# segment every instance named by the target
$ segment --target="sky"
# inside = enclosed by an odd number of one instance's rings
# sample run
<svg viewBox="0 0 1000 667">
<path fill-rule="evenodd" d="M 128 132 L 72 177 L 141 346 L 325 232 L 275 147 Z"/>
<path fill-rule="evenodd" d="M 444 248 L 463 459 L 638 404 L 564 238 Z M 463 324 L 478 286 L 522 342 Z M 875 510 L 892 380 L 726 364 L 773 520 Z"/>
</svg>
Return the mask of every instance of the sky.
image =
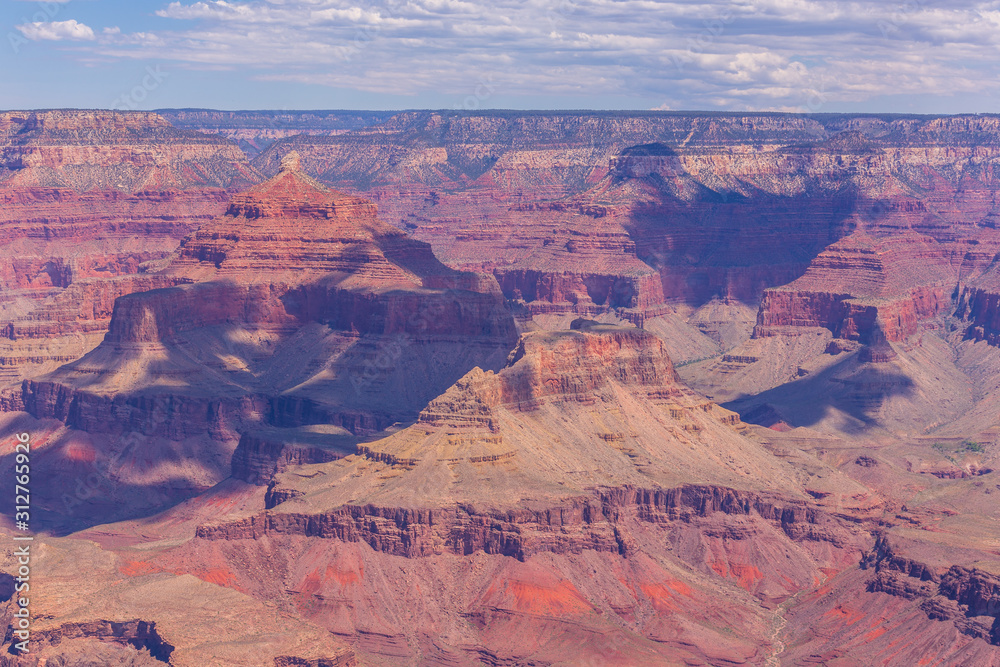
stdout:
<svg viewBox="0 0 1000 667">
<path fill-rule="evenodd" d="M 1000 111 L 1000 1 L 932 0 L 833 2 L 822 0 L 738 0 L 734 2 L 634 0 L 293 0 L 56 0 L 50 1 L 0 0 L 0 109 L 57 108 L 373 109 L 634 109 L 832 112 L 954 113 Z"/>
</svg>

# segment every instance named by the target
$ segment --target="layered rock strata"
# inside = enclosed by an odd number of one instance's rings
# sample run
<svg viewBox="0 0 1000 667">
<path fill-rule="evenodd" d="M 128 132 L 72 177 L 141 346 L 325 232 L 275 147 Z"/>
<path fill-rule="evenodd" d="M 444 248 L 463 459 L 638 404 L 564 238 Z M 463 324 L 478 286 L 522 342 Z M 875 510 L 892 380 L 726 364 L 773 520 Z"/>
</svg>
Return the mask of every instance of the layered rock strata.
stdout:
<svg viewBox="0 0 1000 667">
<path fill-rule="evenodd" d="M 190 543 L 152 558 L 152 568 L 203 553 L 224 564 L 277 543 L 289 556 L 285 573 L 256 583 L 261 595 L 278 595 L 376 660 L 527 661 L 571 661 L 628 655 L 633 664 L 655 664 L 681 654 L 693 659 L 761 661 L 774 649 L 758 611 L 742 613 L 722 623 L 752 641 L 734 641 L 715 628 L 722 600 L 745 595 L 771 606 L 858 559 L 869 540 L 863 531 L 815 506 L 795 490 L 794 473 L 748 437 L 740 419 L 680 385 L 660 339 L 640 330 L 580 321 L 572 331 L 526 334 L 499 372 L 473 370 L 421 411 L 418 422 L 387 437 L 356 444 L 356 453 L 335 455 L 330 438 L 307 444 L 299 434 L 293 451 L 246 441 L 240 471 L 253 470 L 257 484 L 273 469 L 264 511 L 200 523 Z M 476 620 L 467 630 L 431 642 L 426 617 L 436 626 L 455 627 L 462 617 Z M 388 613 L 371 600 L 405 600 L 405 611 Z M 674 613 L 688 614 L 700 605 L 699 619 L 682 631 Z M 327 459 L 292 467 L 288 457 L 320 454 Z M 413 578 L 436 591 L 431 597 L 400 584 Z M 502 638 L 514 626 L 525 641 L 517 648 Z M 789 564 L 778 577 L 764 551 Z M 267 470 L 260 463 L 271 451 L 278 465 Z M 590 639 L 581 646 L 570 646 L 582 631 Z"/>
<path fill-rule="evenodd" d="M 985 272 L 1000 246 L 996 237 L 995 179 L 988 165 L 996 158 L 999 132 L 992 117 L 896 119 L 850 116 L 820 120 L 774 115 L 705 114 L 584 115 L 475 113 L 455 114 L 414 112 L 335 137 L 301 137 L 277 142 L 256 161 L 263 171 L 273 170 L 281 155 L 293 148 L 303 153 L 306 169 L 322 178 L 366 192 L 382 203 L 390 220 L 432 243 L 447 264 L 494 272 L 508 297 L 524 299 L 534 313 L 573 312 L 588 315 L 635 307 L 643 312 L 618 314 L 637 323 L 660 314 L 663 302 L 682 301 L 698 305 L 715 298 L 757 303 L 764 292 L 813 273 L 853 276 L 847 291 L 797 284 L 789 289 L 800 296 L 767 293 L 759 329 L 762 336 L 789 319 L 845 331 L 847 336 L 860 336 L 875 310 L 882 313 L 880 326 L 891 341 L 911 334 L 923 323 L 951 307 L 947 302 L 957 283 Z M 879 266 L 898 263 L 901 269 L 925 265 L 931 270 L 878 279 Z M 798 310 L 827 307 L 804 302 L 853 302 L 831 307 L 837 313 L 799 318 Z"/>
<path fill-rule="evenodd" d="M 0 244 L 6 249 L 0 262 L 0 284 L 5 292 L 0 302 L 0 327 L 7 333 L 0 343 L 0 354 L 5 360 L 2 377 L 7 383 L 44 373 L 94 347 L 109 324 L 110 304 L 117 296 L 149 287 L 149 280 L 133 280 L 149 264 L 170 255 L 182 237 L 223 211 L 230 191 L 261 179 L 242 153 L 231 144 L 216 137 L 176 129 L 155 113 L 68 111 L 4 112 L 0 117 Z"/>
<path fill-rule="evenodd" d="M 116 442 L 133 434 L 179 442 L 207 438 L 223 444 L 206 446 L 206 461 L 233 452 L 241 433 L 271 426 L 332 425 L 359 436 L 383 430 L 396 422 L 414 419 L 425 403 L 474 366 L 499 368 L 516 340 L 513 319 L 493 278 L 448 269 L 435 258 L 429 246 L 378 220 L 373 204 L 328 189 L 299 171 L 293 158 L 278 176 L 233 199 L 226 213 L 187 238 L 166 267 L 143 277 L 150 289 L 117 298 L 103 343 L 80 359 L 7 392 L 6 409 L 23 410 L 40 419 L 57 419 L 72 429 Z"/>
</svg>

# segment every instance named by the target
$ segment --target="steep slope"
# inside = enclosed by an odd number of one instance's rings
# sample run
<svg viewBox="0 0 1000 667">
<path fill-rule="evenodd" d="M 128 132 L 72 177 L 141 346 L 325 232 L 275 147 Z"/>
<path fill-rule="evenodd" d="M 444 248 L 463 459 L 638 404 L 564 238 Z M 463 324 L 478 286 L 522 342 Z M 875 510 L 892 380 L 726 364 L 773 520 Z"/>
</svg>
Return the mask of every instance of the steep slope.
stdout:
<svg viewBox="0 0 1000 667">
<path fill-rule="evenodd" d="M 891 253 L 907 265 L 925 258 L 961 277 L 983 271 L 995 254 L 996 182 L 993 169 L 1000 141 L 997 117 L 822 116 L 809 119 L 785 114 L 594 113 L 567 115 L 551 112 L 410 112 L 333 137 L 300 136 L 277 142 L 255 161 L 264 172 L 273 172 L 281 155 L 293 148 L 303 154 L 305 169 L 322 179 L 367 194 L 382 205 L 388 219 L 430 242 L 448 265 L 494 272 L 509 298 L 522 297 L 534 312 L 570 311 L 590 315 L 636 306 L 644 312 L 625 315 L 634 322 L 669 311 L 662 304 L 681 300 L 697 307 L 718 298 L 756 305 L 764 291 L 799 279 L 817 258 L 816 271 L 842 260 L 850 261 L 859 252 Z M 938 298 L 923 277 L 878 293 L 831 293 L 823 299 L 887 299 L 897 303 L 889 317 L 922 318 L 934 305 L 907 305 L 906 300 Z M 773 295 L 762 324 L 768 327 L 802 306 L 784 302 L 795 296 Z M 820 252 L 856 230 L 861 234 L 822 258 Z M 892 238 L 907 230 L 908 240 Z"/>
<path fill-rule="evenodd" d="M 0 382 L 10 383 L 54 368 L 94 347 L 108 326 L 113 302 L 117 296 L 174 283 L 135 278 L 145 263 L 163 258 L 175 249 L 183 236 L 224 210 L 229 191 L 261 179 L 242 153 L 231 144 L 216 137 L 178 130 L 154 113 L 62 110 L 0 113 L 0 285 L 4 289 L 0 305 Z"/>
<path fill-rule="evenodd" d="M 379 221 L 370 202 L 331 191 L 299 172 L 292 156 L 278 176 L 233 199 L 226 213 L 188 238 L 167 266 L 146 279 L 175 285 L 117 298 L 105 340 L 90 353 L 9 393 L 6 409 L 25 410 L 38 419 L 57 419 L 73 430 L 91 435 L 100 458 L 119 454 L 136 436 L 160 441 L 154 448 L 191 450 L 193 442 L 207 441 L 195 466 L 202 469 L 158 482 L 162 487 L 190 489 L 221 478 L 241 432 L 257 427 L 331 424 L 359 435 L 380 431 L 399 421 L 413 420 L 429 400 L 474 366 L 499 367 L 516 340 L 512 318 L 492 278 L 455 271 L 438 262 L 428 246 Z"/>
<path fill-rule="evenodd" d="M 12 249 L 28 249 L 0 273 L 15 289 L 2 302 L 3 334 L 20 347 L 0 361 L 46 369 L 0 394 L 2 433 L 32 433 L 32 525 L 61 536 L 39 536 L 38 650 L 43 659 L 150 662 L 260 664 L 779 664 L 1000 664 L 996 494 L 1000 489 L 1000 302 L 995 171 L 1000 131 L 996 116 L 925 117 L 750 114 L 443 112 L 290 114 L 289 127 L 275 129 L 268 113 L 184 111 L 170 117 L 247 143 L 271 179 L 229 198 L 244 166 L 229 143 L 165 127 L 158 116 L 65 112 L 5 115 L 0 134 L 11 147 L 5 181 L 37 184 L 10 191 Z M 182 241 L 194 217 L 179 217 L 201 192 L 214 192 L 216 211 Z M 13 475 L 14 455 L 7 446 L 0 467 Z"/>
<path fill-rule="evenodd" d="M 703 399 L 678 383 L 660 340 L 638 329 L 586 324 L 580 331 L 526 333 L 500 373 L 475 369 L 423 409 L 417 424 L 385 439 L 360 445 L 364 458 L 395 465 L 406 474 L 380 491 L 356 489 L 357 481 L 332 484 L 328 477 L 317 484 L 337 494 L 330 500 L 336 505 L 361 495 L 378 502 L 425 504 L 424 492 L 439 501 L 445 482 L 452 489 L 445 497 L 460 503 L 506 504 L 522 498 L 567 497 L 593 487 L 649 484 L 714 483 L 740 488 L 759 488 L 757 480 L 768 479 L 767 488 L 791 491 L 796 485 L 769 454 L 752 447 L 733 429 L 741 426 L 735 415 Z M 474 463 L 508 461 L 498 467 L 509 471 L 486 482 L 476 477 Z M 439 481 L 427 485 L 427 476 Z"/>
<path fill-rule="evenodd" d="M 0 166 L 0 181 L 7 187 L 47 187 L 68 188 L 75 191 L 112 190 L 127 192 L 144 192 L 190 187 L 196 183 L 204 187 L 235 187 L 258 179 L 256 172 L 246 164 L 245 156 L 233 145 L 214 137 L 195 132 L 179 130 L 155 113 L 77 110 L 55 110 L 34 112 L 3 112 L 0 116 L 0 134 L 3 138 L 3 157 Z"/>
<path fill-rule="evenodd" d="M 382 111 L 300 111 L 292 110 L 270 111 L 226 111 L 199 109 L 163 109 L 156 112 L 177 128 L 222 136 L 234 142 L 251 159 L 270 146 L 274 141 L 301 134 L 320 136 L 334 136 L 362 129 L 383 121 L 397 113 Z"/>
<path fill-rule="evenodd" d="M 593 114 L 511 113 L 453 114 L 428 112 L 400 114 L 380 125 L 336 137 L 299 137 L 276 143 L 255 161 L 262 170 L 271 171 L 282 153 L 293 148 L 302 154 L 306 170 L 322 179 L 364 191 L 386 209 L 386 218 L 412 230 L 416 237 L 431 242 L 444 262 L 456 267 L 493 271 L 508 298 L 523 298 L 534 312 L 573 312 L 590 316 L 622 309 L 638 309 L 622 315 L 635 322 L 664 312 L 664 298 L 706 299 L 721 292 L 717 283 L 693 291 L 682 287 L 692 271 L 685 266 L 682 277 L 661 277 L 656 271 L 669 263 L 658 248 L 643 248 L 647 238 L 631 233 L 632 195 L 604 197 L 604 193 L 625 174 L 633 179 L 636 160 L 618 161 L 617 155 L 641 156 L 645 144 L 691 145 L 698 155 L 709 145 L 727 158 L 742 140 L 773 148 L 825 136 L 822 125 L 802 119 L 777 115 L 745 117 L 729 114 L 694 116 L 671 114 Z M 790 280 L 814 252 L 829 242 L 830 230 L 824 229 L 790 266 L 744 280 L 745 285 L 720 293 L 750 298 L 763 287 Z M 708 215 L 728 218 L 727 211 L 716 210 L 717 196 L 690 214 L 689 228 Z M 713 246 L 729 239 L 731 224 L 699 241 Z M 574 198 L 593 186 L 594 194 Z M 752 250 L 774 247 L 763 242 Z M 677 211 L 663 214 L 677 218 Z"/>
<path fill-rule="evenodd" d="M 981 447 L 887 446 L 841 441 L 799 429 L 784 434 L 751 426 L 680 384 L 659 339 L 638 329 L 577 321 L 572 331 L 526 333 L 499 373 L 474 369 L 425 407 L 415 425 L 351 445 L 349 433 L 271 428 L 266 437 L 244 438 L 233 461 L 233 477 L 252 475 L 256 488 L 232 479 L 156 517 L 91 529 L 57 544 L 93 539 L 120 564 L 122 586 L 160 596 L 152 582 L 186 573 L 278 607 L 333 634 L 374 664 L 587 664 L 761 664 L 846 659 L 895 665 L 928 658 L 947 664 L 994 664 L 1000 657 L 995 634 L 995 509 L 990 499 L 997 456 Z M 139 607 L 133 596 L 117 597 L 120 615 Z M 162 638 L 172 619 L 164 612 L 155 625 Z M 58 614 L 47 624 L 66 626 Z M 284 462 L 266 471 L 265 460 Z"/>
<path fill-rule="evenodd" d="M 799 489 L 798 473 L 743 435 L 746 429 L 733 415 L 680 385 L 658 339 L 640 330 L 579 322 L 575 331 L 526 334 L 499 373 L 474 369 L 421 412 L 419 422 L 388 437 L 357 444 L 357 454 L 278 472 L 264 497 L 267 509 L 188 526 L 189 543 L 149 555 L 152 568 L 207 558 L 237 573 L 238 584 L 265 596 L 278 596 L 307 618 L 348 639 L 360 651 L 382 664 L 436 663 L 475 664 L 476 659 L 501 664 L 632 660 L 631 664 L 671 664 L 679 659 L 760 663 L 774 647 L 770 638 L 773 606 L 858 559 L 867 536 L 809 503 Z M 281 571 L 249 577 L 234 564 L 252 553 L 269 560 L 277 549 L 284 553 Z M 243 460 L 237 453 L 233 475 L 244 476 Z M 741 601 L 738 613 L 725 614 L 734 599 Z M 259 461 L 266 452 L 245 441 Z M 788 566 L 774 569 L 775 557 Z"/>
<path fill-rule="evenodd" d="M 88 540 L 41 540 L 32 544 L 32 565 L 45 573 L 46 586 L 32 585 L 26 592 L 31 600 L 30 653 L 20 658 L 6 650 L 0 660 L 5 665 L 41 664 L 146 665 L 268 667 L 310 664 L 332 667 L 351 667 L 358 664 L 352 651 L 315 625 L 291 619 L 243 593 L 220 585 L 225 579 L 210 576 L 146 571 L 126 554 L 116 554 Z M 13 599 L 4 601 L 0 610 L 4 623 L 10 623 L 18 607 Z M 5 553 L 4 569 L 17 569 L 17 558 Z M 85 581 L 78 576 L 84 569 L 88 574 Z"/>
</svg>

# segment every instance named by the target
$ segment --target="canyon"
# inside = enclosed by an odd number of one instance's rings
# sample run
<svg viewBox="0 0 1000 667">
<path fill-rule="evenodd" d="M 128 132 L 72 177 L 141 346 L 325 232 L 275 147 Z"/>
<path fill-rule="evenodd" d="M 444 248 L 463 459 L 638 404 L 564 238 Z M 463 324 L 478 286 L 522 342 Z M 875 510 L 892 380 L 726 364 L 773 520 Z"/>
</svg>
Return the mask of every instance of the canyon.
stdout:
<svg viewBox="0 0 1000 667">
<path fill-rule="evenodd" d="M 751 113 L 439 111 L 378 112 L 64 111 L 0 112 L 0 467 L 13 474 L 15 433 L 32 434 L 33 654 L 18 656 L 8 632 L 0 664 L 267 665 L 1000 665 L 1000 524 L 992 495 L 1000 492 L 1000 232 L 997 225 L 1000 117 Z M 13 624 L 15 556 L 4 553 L 0 612 Z M 16 534 L 11 508 L 0 530 Z"/>
</svg>

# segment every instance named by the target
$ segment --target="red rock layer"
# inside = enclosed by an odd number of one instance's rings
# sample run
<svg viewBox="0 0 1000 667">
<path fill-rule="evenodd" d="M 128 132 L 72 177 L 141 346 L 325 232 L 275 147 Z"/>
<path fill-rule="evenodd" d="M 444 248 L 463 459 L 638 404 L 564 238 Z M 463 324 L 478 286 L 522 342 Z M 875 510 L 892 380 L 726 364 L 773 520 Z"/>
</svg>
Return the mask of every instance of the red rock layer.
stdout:
<svg viewBox="0 0 1000 667">
<path fill-rule="evenodd" d="M 915 288 L 903 295 L 897 295 L 895 299 L 883 299 L 876 302 L 853 298 L 851 294 L 839 294 L 824 292 L 795 291 L 791 288 L 769 290 L 764 294 L 754 332 L 755 337 L 795 333 L 795 327 L 821 327 L 829 329 L 838 337 L 850 340 L 868 341 L 878 325 L 889 341 L 898 342 L 919 331 L 921 321 L 933 318 L 951 307 L 950 288 L 945 286 Z"/>
<path fill-rule="evenodd" d="M 777 648 L 764 623 L 746 606 L 733 603 L 751 593 L 772 604 L 857 560 L 861 541 L 848 524 L 798 504 L 720 488 L 690 486 L 673 489 L 616 488 L 558 506 L 485 512 L 470 505 L 448 510 L 412 510 L 372 506 L 347 506 L 323 516 L 268 512 L 239 521 L 200 526 L 195 541 L 155 558 L 162 566 L 200 556 L 234 566 L 238 558 L 270 548 L 286 554 L 287 571 L 250 581 L 237 566 L 238 577 L 262 596 L 284 595 L 308 618 L 355 642 L 359 650 L 379 662 L 445 656 L 452 661 L 484 658 L 523 664 L 531 660 L 578 662 L 603 658 L 633 664 L 663 664 L 682 655 L 693 661 L 761 662 Z M 436 647 L 422 639 L 438 625 L 467 617 L 477 619 L 462 642 L 438 642 Z M 386 615 L 386 600 L 405 600 L 407 623 Z M 398 584 L 419 580 L 421 591 Z M 435 596 L 420 592 L 433 581 Z M 781 558 L 782 576 L 770 558 Z M 506 635 L 517 626 L 517 642 Z M 460 592 L 466 589 L 480 592 L 470 597 Z M 406 576 L 385 576 L 400 569 Z"/>
<path fill-rule="evenodd" d="M 597 393 L 612 381 L 666 397 L 678 380 L 661 340 L 641 330 L 629 330 L 598 326 L 587 329 L 600 335 L 582 332 L 524 335 L 508 360 L 508 367 L 500 374 L 466 376 L 420 413 L 420 422 L 430 424 L 490 424 L 491 407 L 502 406 L 521 411 L 532 411 L 550 399 L 590 403 L 595 402 Z"/>
<path fill-rule="evenodd" d="M 787 285 L 766 291 L 762 299 L 754 333 L 756 337 L 795 332 L 795 327 L 822 327 L 830 329 L 837 337 L 854 340 L 867 340 L 878 325 L 889 341 L 902 341 L 919 330 L 921 323 L 953 308 L 952 296 L 962 278 L 975 282 L 990 270 L 992 252 L 987 248 L 1000 249 L 1000 236 L 980 232 L 979 238 L 958 243 L 944 243 L 925 235 L 903 232 L 896 235 L 875 238 L 859 232 L 825 249 L 812 263 L 804 275 Z"/>
<path fill-rule="evenodd" d="M 259 176 L 236 147 L 217 137 L 176 129 L 160 116 L 150 112 L 137 112 L 60 110 L 33 112 L 5 112 L 0 115 L 0 127 L 4 128 L 2 143 L 4 149 L 0 163 L 0 180 L 6 188 L 42 186 L 69 188 L 77 191 L 112 190 L 127 192 L 185 189 L 195 186 L 208 187 L 237 187 L 259 180 Z"/>
<path fill-rule="evenodd" d="M 950 664 L 995 664 L 1000 658 L 1000 638 L 996 624 L 998 579 L 995 575 L 973 566 L 933 566 L 902 554 L 887 536 L 881 535 L 863 560 L 861 570 L 804 597 L 803 604 L 790 614 L 789 629 L 799 633 L 807 624 L 813 637 L 790 649 L 787 658 L 791 660 L 850 660 L 888 664 L 911 664 L 934 661 Z"/>
<path fill-rule="evenodd" d="M 802 429 L 764 448 L 732 414 L 680 387 L 662 344 L 648 333 L 580 324 L 578 331 L 528 334 L 499 374 L 481 370 L 511 336 L 511 322 L 491 281 L 442 269 L 427 250 L 377 221 L 370 204 L 320 187 L 288 165 L 274 181 L 253 190 L 191 240 L 156 278 L 195 282 L 118 298 L 107 340 L 94 353 L 5 397 L 6 405 L 101 433 L 119 428 L 171 439 L 211 435 L 190 459 L 204 465 L 203 450 L 242 434 L 231 472 L 257 485 L 254 505 L 236 509 L 235 480 L 161 518 L 140 523 L 130 540 L 158 540 L 130 553 L 128 573 L 185 572 L 248 592 L 348 639 L 375 661 L 514 664 L 802 663 L 997 664 L 998 578 L 987 570 L 985 550 L 963 561 L 953 542 L 934 563 L 870 535 L 903 517 L 862 503 L 868 492 L 842 473 L 853 465 L 869 486 L 952 502 L 981 493 L 986 508 L 990 468 L 929 468 L 931 488 L 911 467 L 921 444 L 903 444 L 907 470 L 882 487 L 894 444 L 855 450 Z M 808 365 L 785 391 L 823 394 L 812 411 L 851 404 L 859 420 L 894 392 L 927 398 L 932 392 L 894 368 L 870 368 L 899 354 L 911 367 L 937 359 L 890 346 L 947 308 L 955 284 L 971 336 L 992 341 L 998 328 L 992 223 L 995 119 L 840 121 L 843 134 L 810 148 L 791 130 L 780 149 L 731 117 L 708 120 L 676 139 L 677 150 L 645 145 L 582 178 L 594 188 L 572 201 L 505 208 L 505 227 L 489 229 L 501 214 L 427 216 L 445 238 L 459 225 L 471 232 L 453 245 L 464 266 L 482 262 L 537 307 L 655 309 L 660 299 L 751 298 L 779 280 L 793 285 L 766 292 L 759 333 L 817 325 L 867 343 L 854 366 L 810 384 Z M 569 174 L 585 171 L 529 151 L 492 172 L 490 151 L 467 140 L 410 149 L 385 134 L 408 131 L 425 115 L 407 114 L 373 132 L 373 142 L 399 158 L 385 171 L 400 181 L 472 182 L 477 163 L 491 187 L 520 188 L 550 168 L 551 177 L 521 199 L 572 191 Z M 258 426 L 337 425 L 361 435 L 403 417 L 417 422 L 384 438 L 288 436 Z M 968 518 L 952 511 L 956 524 L 922 524 L 938 541 L 974 540 Z M 816 120 L 754 119 L 770 131 L 820 126 Z M 728 355 L 735 366 L 765 362 L 765 340 L 760 353 Z M 104 527 L 87 536 L 120 550 Z M 919 426 L 877 436 L 920 433 L 930 419 L 921 414 Z M 538 164 L 522 178 L 515 167 L 537 157 Z M 985 460 L 992 445 L 968 442 Z M 450 206 L 446 195 L 423 210 Z M 55 265 L 49 279 L 63 280 L 64 268 Z M 858 347 L 841 340 L 831 352 Z"/>
<path fill-rule="evenodd" d="M 792 538 L 852 542 L 856 539 L 836 519 L 800 504 L 785 504 L 733 489 L 689 486 L 675 489 L 609 489 L 596 499 L 581 498 L 576 503 L 539 510 L 510 509 L 481 513 L 472 508 L 445 510 L 347 506 L 324 516 L 265 513 L 235 522 L 200 526 L 196 536 L 214 540 L 258 539 L 269 534 L 301 535 L 367 543 L 377 551 L 410 558 L 449 553 L 460 555 L 480 551 L 523 559 L 544 552 L 562 554 L 593 550 L 628 555 L 630 547 L 613 528 L 614 523 L 634 517 L 654 524 L 690 520 L 720 512 L 738 515 L 754 514 L 772 523 Z"/>
<path fill-rule="evenodd" d="M 629 306 L 653 312 L 662 299 L 702 303 L 716 297 L 756 302 L 764 290 L 796 280 L 808 269 L 826 274 L 829 285 L 799 290 L 903 301 L 911 298 L 911 290 L 940 285 L 920 270 L 945 262 L 950 267 L 941 278 L 946 291 L 955 287 L 964 257 L 981 271 L 998 246 L 989 237 L 997 216 L 996 177 L 986 165 L 996 156 L 1000 128 L 992 117 L 960 117 L 915 120 L 854 117 L 824 120 L 745 115 L 602 115 L 567 117 L 557 114 L 444 114 L 404 113 L 378 125 L 334 137 L 293 139 L 277 143 L 258 160 L 263 170 L 275 169 L 278 158 L 293 146 L 302 152 L 307 170 L 321 177 L 372 194 L 393 221 L 431 243 L 449 265 L 493 271 L 509 298 L 524 298 L 533 312 L 573 311 L 590 314 Z M 864 281 L 875 274 L 854 256 L 840 272 L 852 289 L 835 288 L 837 262 L 858 249 L 840 248 L 841 259 L 820 255 L 824 248 L 857 228 L 881 242 L 897 235 L 924 239 L 909 248 L 887 246 L 874 251 L 874 260 L 889 251 L 884 263 L 910 267 L 872 293 Z M 885 317 L 888 336 L 906 335 L 914 315 L 920 319 L 934 306 L 901 304 Z M 659 276 L 660 288 L 650 285 L 649 276 Z"/>
<path fill-rule="evenodd" d="M 276 429 L 272 431 L 264 430 L 242 434 L 231 463 L 232 477 L 257 485 L 268 485 L 276 475 L 291 467 L 332 461 L 356 452 L 355 447 L 346 445 L 344 436 L 330 438 L 320 434 L 301 432 L 291 434 L 285 429 Z M 273 506 L 287 499 L 280 491 L 275 495 L 273 488 L 267 499 L 267 505 Z"/>
<path fill-rule="evenodd" d="M 9 322 L 0 329 L 0 337 L 15 341 L 35 339 L 52 339 L 78 333 L 85 334 L 106 332 L 111 320 L 116 299 L 129 294 L 174 286 L 183 280 L 172 277 L 153 275 L 125 275 L 107 279 L 84 279 L 72 283 L 43 302 L 27 315 Z"/>
<path fill-rule="evenodd" d="M 1000 347 L 1000 290 L 994 285 L 980 287 L 962 286 L 955 315 L 960 318 L 969 322 L 965 336 L 969 339 L 986 341 L 991 345 Z"/>
<path fill-rule="evenodd" d="M 613 209 L 591 202 L 536 205 L 532 202 L 571 195 L 606 178 L 636 177 L 608 159 L 631 144 L 669 135 L 679 143 L 695 134 L 702 141 L 718 140 L 738 126 L 740 131 L 805 140 L 817 133 L 808 123 L 790 123 L 786 128 L 768 118 L 698 120 L 693 134 L 690 118 L 650 116 L 641 120 L 598 116 L 591 119 L 536 117 L 447 117 L 403 114 L 376 130 L 364 130 L 364 138 L 300 138 L 294 145 L 302 149 L 307 170 L 324 178 L 342 184 L 364 171 L 366 188 L 387 212 L 388 218 L 413 229 L 416 236 L 433 244 L 443 260 L 454 266 L 493 271 L 509 298 L 524 298 L 533 310 L 552 312 L 553 303 L 560 310 L 590 314 L 618 309 L 648 310 L 662 304 L 665 297 L 689 296 L 690 290 L 677 288 L 673 279 L 657 280 L 658 262 L 649 262 L 650 253 L 636 252 L 636 240 L 627 230 L 628 207 Z M 440 144 L 414 149 L 396 142 L 417 128 L 440 137 Z M 262 169 L 273 169 L 282 149 L 274 148 L 261 157 Z M 746 291 L 760 290 L 758 277 L 748 277 Z M 783 275 L 800 268 L 797 263 L 792 269 L 777 269 Z M 385 182 L 404 184 L 390 189 Z"/>
<path fill-rule="evenodd" d="M 101 111 L 47 111 L 0 113 L 0 206 L 0 284 L 5 290 L 0 326 L 15 343 L 0 343 L 0 354 L 13 362 L 5 367 L 4 379 L 13 381 L 83 354 L 107 328 L 113 298 L 148 286 L 150 281 L 121 279 L 139 274 L 143 264 L 164 258 L 177 247 L 179 239 L 224 210 L 228 196 L 227 188 L 260 180 L 241 152 L 218 138 L 176 129 L 156 114 Z"/>
<path fill-rule="evenodd" d="M 414 413 L 467 369 L 470 358 L 489 368 L 505 355 L 516 340 L 513 321 L 493 280 L 449 269 L 436 260 L 429 246 L 378 220 L 370 203 L 332 191 L 299 172 L 291 161 L 278 176 L 233 199 L 227 212 L 190 237 L 167 267 L 147 278 L 163 288 L 118 297 L 104 342 L 90 354 L 43 379 L 24 383 L 20 396 L 10 399 L 37 417 L 56 418 L 82 431 L 119 433 L 133 430 L 178 440 L 204 432 L 219 440 L 236 440 L 238 430 L 269 421 L 287 426 L 317 420 L 357 430 L 380 430 L 401 417 L 392 406 Z M 386 400 L 386 381 L 414 383 L 403 371 L 423 353 L 429 376 L 400 390 L 397 400 Z M 232 329 L 267 339 L 266 347 L 250 347 L 237 358 L 227 336 Z M 391 361 L 374 362 L 381 348 L 391 349 Z M 302 349 L 301 338 L 318 342 L 316 349 Z M 449 357 L 444 350 L 456 345 L 462 347 Z M 110 415 L 117 410 L 129 417 L 116 419 Z"/>
</svg>

